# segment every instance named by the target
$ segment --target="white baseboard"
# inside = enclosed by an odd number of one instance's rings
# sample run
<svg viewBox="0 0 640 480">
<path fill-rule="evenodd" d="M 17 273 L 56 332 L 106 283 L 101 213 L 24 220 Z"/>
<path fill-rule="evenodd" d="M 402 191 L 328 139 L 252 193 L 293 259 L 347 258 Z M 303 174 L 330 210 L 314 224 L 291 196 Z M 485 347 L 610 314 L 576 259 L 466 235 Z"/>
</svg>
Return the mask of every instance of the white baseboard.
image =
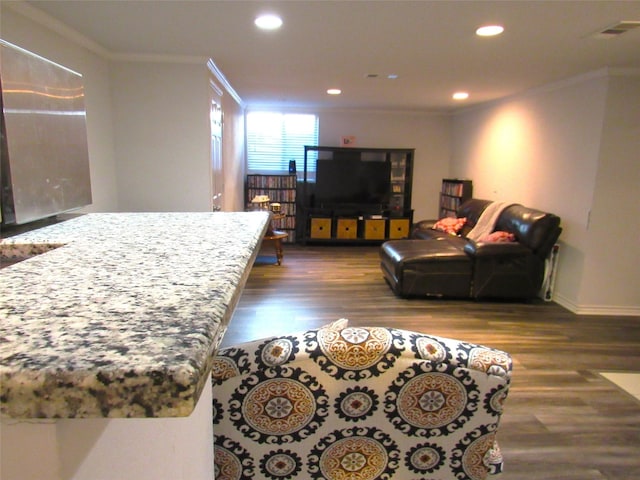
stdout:
<svg viewBox="0 0 640 480">
<path fill-rule="evenodd" d="M 577 304 L 565 298 L 561 295 L 555 294 L 553 300 L 558 304 L 575 314 L 582 315 L 601 315 L 624 316 L 640 316 L 640 307 L 632 306 L 599 305 L 583 305 Z"/>
</svg>

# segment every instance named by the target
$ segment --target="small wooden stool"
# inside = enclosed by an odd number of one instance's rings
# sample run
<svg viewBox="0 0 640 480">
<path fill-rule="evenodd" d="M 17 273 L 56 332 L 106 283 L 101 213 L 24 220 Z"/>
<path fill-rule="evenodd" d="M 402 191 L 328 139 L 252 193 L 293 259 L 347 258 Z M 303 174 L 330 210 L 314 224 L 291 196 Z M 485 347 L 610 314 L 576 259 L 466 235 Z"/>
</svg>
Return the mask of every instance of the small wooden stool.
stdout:
<svg viewBox="0 0 640 480">
<path fill-rule="evenodd" d="M 276 230 L 272 230 L 270 227 L 263 239 L 263 241 L 272 241 L 274 242 L 277 261 L 277 265 L 281 265 L 283 258 L 283 252 L 282 241 L 288 237 L 288 233 L 284 231 Z"/>
</svg>

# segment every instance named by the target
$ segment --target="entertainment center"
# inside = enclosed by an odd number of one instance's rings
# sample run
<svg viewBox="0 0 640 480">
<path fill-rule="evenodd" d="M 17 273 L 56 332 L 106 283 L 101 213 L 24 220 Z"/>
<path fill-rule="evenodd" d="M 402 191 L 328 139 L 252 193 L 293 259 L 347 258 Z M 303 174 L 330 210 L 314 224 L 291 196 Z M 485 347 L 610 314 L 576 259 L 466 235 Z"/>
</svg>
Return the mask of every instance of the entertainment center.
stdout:
<svg viewBox="0 0 640 480">
<path fill-rule="evenodd" d="M 304 173 L 300 202 L 301 218 L 299 235 L 303 242 L 379 243 L 385 240 L 409 236 L 412 221 L 411 194 L 414 149 L 305 146 Z"/>
</svg>

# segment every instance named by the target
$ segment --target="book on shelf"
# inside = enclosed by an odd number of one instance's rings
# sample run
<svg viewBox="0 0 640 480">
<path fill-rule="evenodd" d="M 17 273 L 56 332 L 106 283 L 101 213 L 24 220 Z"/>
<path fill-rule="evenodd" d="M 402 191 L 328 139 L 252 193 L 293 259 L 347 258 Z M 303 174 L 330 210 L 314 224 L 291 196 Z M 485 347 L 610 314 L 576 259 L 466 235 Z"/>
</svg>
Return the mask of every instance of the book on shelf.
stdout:
<svg viewBox="0 0 640 480">
<path fill-rule="evenodd" d="M 289 243 L 295 242 L 296 218 L 296 206 L 297 178 L 296 174 L 273 175 L 253 174 L 246 175 L 246 196 L 249 202 L 257 196 L 261 196 L 268 197 L 270 204 L 279 203 L 279 211 L 283 216 L 272 221 L 273 228 L 277 230 L 283 230 L 288 233 L 288 237 L 285 241 Z"/>
<path fill-rule="evenodd" d="M 451 183 L 443 182 L 442 189 L 442 193 L 447 194 L 445 195 L 455 196 L 459 197 L 463 195 L 464 191 L 464 183 Z"/>
<path fill-rule="evenodd" d="M 271 175 L 249 174 L 247 177 L 247 188 L 288 189 L 295 189 L 297 184 L 297 177 L 295 174 L 289 175 Z"/>
</svg>

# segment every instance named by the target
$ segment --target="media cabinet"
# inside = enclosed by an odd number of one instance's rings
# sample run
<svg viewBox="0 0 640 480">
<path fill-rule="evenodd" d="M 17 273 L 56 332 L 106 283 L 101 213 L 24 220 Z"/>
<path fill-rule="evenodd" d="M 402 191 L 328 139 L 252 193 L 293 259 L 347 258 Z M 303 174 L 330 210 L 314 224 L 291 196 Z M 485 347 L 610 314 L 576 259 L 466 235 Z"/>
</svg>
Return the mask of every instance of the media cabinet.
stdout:
<svg viewBox="0 0 640 480">
<path fill-rule="evenodd" d="M 380 243 L 386 240 L 408 237 L 412 222 L 411 195 L 414 149 L 398 148 L 372 148 L 305 146 L 304 173 L 300 198 L 299 235 L 303 243 Z"/>
</svg>

